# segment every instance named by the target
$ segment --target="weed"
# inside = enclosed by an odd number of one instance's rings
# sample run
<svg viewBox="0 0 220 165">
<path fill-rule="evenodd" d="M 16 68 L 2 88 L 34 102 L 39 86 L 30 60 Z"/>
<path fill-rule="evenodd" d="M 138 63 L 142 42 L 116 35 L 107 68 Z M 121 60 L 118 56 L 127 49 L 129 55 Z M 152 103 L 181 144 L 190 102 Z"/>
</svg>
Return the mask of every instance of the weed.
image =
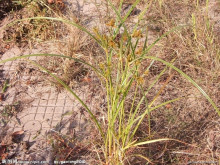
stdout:
<svg viewBox="0 0 220 165">
<path fill-rule="evenodd" d="M 20 10 L 22 7 L 21 3 L 16 3 L 12 0 L 1 0 L 0 3 L 0 20 L 2 20 L 8 13 L 13 11 Z M 26 1 L 28 0 L 23 0 L 19 2 L 21 2 Z M 20 1 L 16 1 L 18 2 Z"/>
<path fill-rule="evenodd" d="M 5 80 L 2 90 L 2 93 L 5 93 L 7 89 L 10 85 L 9 84 L 9 80 L 7 80 L 9 79 Z"/>
<path fill-rule="evenodd" d="M 5 124 L 4 125 L 8 122 L 10 118 L 17 115 L 17 114 L 20 110 L 20 102 L 17 102 L 9 105 L 5 105 L 3 108 L 0 112 L 1 116 L 1 123 Z"/>
<path fill-rule="evenodd" d="M 60 27 L 60 25 L 48 20 L 29 20 L 25 22 L 19 22 L 14 25 L 13 28 L 7 29 L 6 30 L 4 34 L 3 40 L 6 42 L 14 42 L 22 46 L 24 44 L 28 44 L 26 43 L 31 41 L 31 42 L 35 41 L 40 42 L 50 39 L 55 39 L 59 37 L 59 35 L 58 31 Z M 14 15 L 15 19 L 22 18 L 26 18 L 36 16 L 52 16 L 57 15 L 55 16 L 61 15 L 61 11 L 57 9 L 53 9 L 52 7 L 48 6 L 44 0 L 36 1 L 37 0 L 31 1 L 26 1 L 28 0 L 24 1 L 18 1 L 19 5 L 23 6 L 23 9 L 18 12 Z"/>
</svg>

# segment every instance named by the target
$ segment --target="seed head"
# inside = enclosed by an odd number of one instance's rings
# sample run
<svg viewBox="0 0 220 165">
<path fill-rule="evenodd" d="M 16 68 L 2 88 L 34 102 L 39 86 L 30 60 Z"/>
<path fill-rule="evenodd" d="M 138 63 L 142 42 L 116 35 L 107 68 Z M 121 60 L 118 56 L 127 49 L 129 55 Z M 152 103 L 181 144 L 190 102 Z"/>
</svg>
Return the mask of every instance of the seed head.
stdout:
<svg viewBox="0 0 220 165">
<path fill-rule="evenodd" d="M 136 38 L 140 38 L 143 37 L 141 30 L 135 30 L 133 34 L 132 33 L 132 37 Z"/>
<path fill-rule="evenodd" d="M 113 18 L 107 23 L 106 24 L 106 25 L 111 27 L 115 27 L 115 20 Z"/>
</svg>

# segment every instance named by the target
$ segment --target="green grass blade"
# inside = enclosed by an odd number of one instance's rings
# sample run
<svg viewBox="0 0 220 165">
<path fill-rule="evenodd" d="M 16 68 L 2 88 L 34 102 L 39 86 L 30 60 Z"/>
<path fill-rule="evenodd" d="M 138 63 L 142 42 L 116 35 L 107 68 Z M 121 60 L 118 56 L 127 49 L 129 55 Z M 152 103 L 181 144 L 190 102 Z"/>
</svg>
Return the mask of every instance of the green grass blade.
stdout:
<svg viewBox="0 0 220 165">
<path fill-rule="evenodd" d="M 132 126 L 137 120 L 138 122 L 133 131 L 132 132 L 131 137 L 130 135 L 130 140 L 132 140 L 132 138 L 133 138 L 141 123 L 146 115 L 154 110 L 159 108 L 168 104 L 179 100 L 181 98 L 178 98 L 174 99 L 167 101 L 152 108 L 151 109 L 147 107 L 147 108 L 143 114 L 139 116 L 135 119 L 134 120 L 134 115 L 132 119 L 132 120 L 129 121 L 130 125 L 129 123 L 128 128 L 125 128 L 129 130 L 129 128 L 130 130 Z"/>
<path fill-rule="evenodd" d="M 195 147 L 197 146 L 187 143 L 186 143 L 182 141 L 176 139 L 168 138 L 160 138 L 162 139 L 158 139 L 143 141 L 137 142 L 132 144 L 132 147 L 134 147 L 142 145 L 154 143 L 158 142 L 167 141 L 174 141 L 187 145 L 194 147 Z"/>
<path fill-rule="evenodd" d="M 218 114 L 220 117 L 220 111 L 216 105 L 213 101 L 200 86 L 186 74 L 182 71 L 170 63 L 163 60 L 157 57 L 151 56 L 147 56 L 138 58 L 139 60 L 142 59 L 151 59 L 162 62 L 164 64 L 178 72 L 180 74 L 195 86 L 205 97 L 211 104 Z M 134 59 L 133 63 L 135 61 Z"/>
<path fill-rule="evenodd" d="M 76 58 L 74 58 L 67 56 L 55 54 L 32 54 L 30 55 L 26 55 L 14 57 L 0 61 L 0 64 L 3 63 L 10 61 L 13 61 L 14 60 L 26 58 L 34 56 L 47 56 L 56 57 L 67 58 L 73 60 L 77 62 L 79 62 L 88 66 L 92 68 L 95 72 L 103 77 L 104 77 L 103 73 L 96 68 L 92 65 Z"/>
<path fill-rule="evenodd" d="M 170 141 L 172 140 L 177 141 L 175 139 L 165 138 L 160 138 L 162 139 L 147 140 L 148 141 L 136 142 L 134 145 L 133 143 L 131 147 L 134 147 L 142 145 L 154 143 L 159 142 L 166 141 Z"/>
</svg>

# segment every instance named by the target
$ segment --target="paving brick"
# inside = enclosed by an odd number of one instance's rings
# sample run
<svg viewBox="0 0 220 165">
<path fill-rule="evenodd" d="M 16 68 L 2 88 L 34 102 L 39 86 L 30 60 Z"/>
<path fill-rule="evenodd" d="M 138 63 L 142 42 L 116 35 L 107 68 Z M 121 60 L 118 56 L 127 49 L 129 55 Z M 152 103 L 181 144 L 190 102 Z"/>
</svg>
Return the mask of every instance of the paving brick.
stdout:
<svg viewBox="0 0 220 165">
<path fill-rule="evenodd" d="M 28 133 L 32 133 L 32 132 L 41 130 L 42 126 L 41 122 L 40 121 L 32 120 L 27 122 L 26 122 L 23 127 L 23 130 L 27 131 Z"/>
<path fill-rule="evenodd" d="M 29 111 L 27 110 L 25 111 L 23 111 L 17 114 L 17 118 L 19 118 L 19 119 L 24 117 L 28 115 L 29 113 Z"/>
<path fill-rule="evenodd" d="M 33 106 L 38 106 L 40 101 L 40 100 L 36 98 L 32 103 Z"/>
<path fill-rule="evenodd" d="M 37 113 L 35 117 L 35 120 L 40 121 L 44 121 L 44 114 Z"/>
<path fill-rule="evenodd" d="M 57 95 L 59 94 L 56 93 L 50 93 L 49 100 L 56 100 L 57 99 Z"/>
<path fill-rule="evenodd" d="M 55 107 L 55 109 L 54 113 L 61 113 L 62 115 L 63 111 L 63 107 Z"/>
<path fill-rule="evenodd" d="M 73 107 L 64 107 L 63 112 L 63 114 L 69 112 L 73 111 Z"/>
<path fill-rule="evenodd" d="M 44 93 L 41 98 L 42 99 L 48 100 L 49 98 L 49 93 Z"/>
<path fill-rule="evenodd" d="M 51 106 L 55 106 L 56 104 L 56 100 L 48 100 L 48 104 L 46 105 Z"/>
<path fill-rule="evenodd" d="M 48 121 L 52 121 L 53 117 L 53 113 L 46 113 L 44 117 L 44 120 L 46 121 L 50 120 Z"/>
<path fill-rule="evenodd" d="M 48 100 L 40 100 L 39 105 L 42 106 L 46 106 L 48 102 Z"/>
<path fill-rule="evenodd" d="M 62 114 L 58 113 L 59 114 L 55 113 L 54 112 L 53 119 L 54 120 L 61 120 L 61 118 Z"/>
<path fill-rule="evenodd" d="M 46 107 L 38 107 L 37 112 L 38 113 L 43 113 L 44 114 L 46 110 Z"/>
<path fill-rule="evenodd" d="M 35 117 L 35 114 L 29 114 L 21 118 L 20 119 L 21 123 L 25 124 L 25 123 L 29 121 L 33 121 Z"/>
<path fill-rule="evenodd" d="M 43 129 L 47 129 L 48 130 L 51 126 L 51 120 L 47 121 L 42 122 L 42 127 Z"/>
<path fill-rule="evenodd" d="M 43 139 L 42 138 L 44 139 L 44 141 L 47 134 L 47 130 L 45 129 L 44 129 L 40 130 L 40 132 L 39 138 Z"/>
<path fill-rule="evenodd" d="M 66 98 L 67 96 L 65 89 L 64 91 L 58 94 L 57 98 L 62 100 Z"/>
<path fill-rule="evenodd" d="M 56 107 L 47 107 L 46 109 L 46 113 L 52 113 L 53 115 L 55 108 Z"/>
<path fill-rule="evenodd" d="M 34 104 L 32 103 L 36 100 L 40 100 L 38 99 L 40 98 L 36 97 L 36 93 L 34 88 L 32 86 L 28 85 L 27 84 L 28 87 L 27 92 L 29 95 L 33 100 L 31 104 L 32 105 Z M 30 81 L 32 81 L 31 79 Z M 38 106 L 38 103 L 37 104 Z"/>
<path fill-rule="evenodd" d="M 65 102 L 65 106 L 73 106 L 74 102 L 72 99 L 68 99 L 68 97 Z"/>
<path fill-rule="evenodd" d="M 64 106 L 65 104 L 65 100 L 57 100 L 56 105 L 57 106 Z"/>
<path fill-rule="evenodd" d="M 28 111 L 31 115 L 31 113 L 36 113 L 37 112 L 37 108 L 39 107 L 34 106 L 29 108 L 28 107 Z"/>
</svg>

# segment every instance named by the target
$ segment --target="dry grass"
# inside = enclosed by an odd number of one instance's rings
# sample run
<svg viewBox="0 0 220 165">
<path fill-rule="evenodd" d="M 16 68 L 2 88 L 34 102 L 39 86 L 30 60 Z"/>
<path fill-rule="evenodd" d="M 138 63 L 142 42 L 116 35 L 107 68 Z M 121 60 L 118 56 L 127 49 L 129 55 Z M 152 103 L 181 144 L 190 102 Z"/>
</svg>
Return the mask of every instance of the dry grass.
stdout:
<svg viewBox="0 0 220 165">
<path fill-rule="evenodd" d="M 145 137 L 151 135 L 150 138 L 154 139 L 164 137 L 168 137 L 178 139 L 188 143 L 196 145 L 198 147 L 190 147 L 176 143 L 156 144 L 144 147 L 144 149 L 138 148 L 132 151 L 128 155 L 138 151 L 144 155 L 151 157 L 159 164 L 177 164 L 186 163 L 190 161 L 218 161 L 219 155 L 219 137 L 218 135 L 220 130 L 218 126 L 219 122 L 219 118 L 215 112 L 197 90 L 193 89 L 191 85 L 174 72 L 172 77 L 168 84 L 157 99 L 156 104 L 174 98 L 182 97 L 181 100 L 166 107 L 152 113 L 151 118 L 151 132 L 148 131 L 149 123 L 147 119 L 137 135 L 137 138 Z M 218 32 L 212 18 L 209 18 L 206 10 L 207 6 L 204 1 L 198 4 L 194 1 L 177 1 L 169 0 L 162 3 L 154 2 L 146 16 L 146 22 L 148 26 L 148 33 L 154 38 L 168 31 L 173 27 L 184 24 L 195 24 L 194 28 L 188 27 L 183 29 L 163 39 L 150 53 L 152 56 L 156 56 L 168 61 L 175 59 L 174 64 L 186 73 L 202 86 L 202 87 L 218 105 L 220 101 L 218 95 L 220 94 L 219 83 L 220 62 L 219 59 L 220 53 Z M 164 68 L 165 66 L 155 62 L 144 82 L 146 87 L 149 85 Z M 158 84 L 154 87 L 147 97 L 152 100 L 157 93 L 161 88 L 166 80 L 173 74 L 169 69 L 159 80 Z M 143 70 L 150 64 L 147 60 L 143 65 Z M 132 164 L 136 163 L 141 164 L 142 160 L 134 160 Z"/>
<path fill-rule="evenodd" d="M 157 163 L 164 164 L 170 163 L 177 164 L 186 163 L 190 161 L 202 161 L 206 160 L 213 161 L 218 161 L 219 156 L 218 149 L 219 131 L 218 122 L 219 118 L 197 91 L 176 74 L 175 74 L 158 99 L 158 102 L 169 100 L 170 98 L 185 97 L 180 101 L 152 113 L 151 133 L 153 137 L 170 137 L 184 141 L 192 144 L 196 144 L 199 148 L 193 148 L 174 143 L 172 144 L 169 143 L 158 146 L 153 145 L 147 149 L 145 148 L 146 154 L 152 156 Z M 214 24 L 205 11 L 206 7 L 205 3 L 199 4 L 198 6 L 190 1 L 185 2 L 168 0 L 163 3 L 161 7 L 157 3 L 153 4 L 150 11 L 147 15 L 147 19 L 155 26 L 154 22 L 160 22 L 156 28 L 149 28 L 150 31 L 154 31 L 154 35 L 160 35 L 160 32 L 168 31 L 173 27 L 181 24 L 188 23 L 192 24 L 192 13 L 194 13 L 196 24 L 194 28 L 186 28 L 167 37 L 162 40 L 156 49 L 150 53 L 169 61 L 175 58 L 175 65 L 189 75 L 201 85 L 206 92 L 211 96 L 216 103 L 220 102 L 218 97 L 219 93 L 219 74 L 220 70 L 219 59 L 219 40 L 217 34 L 213 29 Z M 148 97 L 154 97 L 171 73 L 167 72 L 160 80 Z M 156 63 L 150 70 L 148 80 L 155 77 L 165 66 Z M 145 129 L 148 124 L 146 120 L 146 126 L 140 130 L 141 134 L 146 135 L 150 133 Z M 212 149 L 210 149 L 210 136 L 216 137 L 212 139 Z"/>
<path fill-rule="evenodd" d="M 10 43 L 15 43 L 20 47 L 26 46 L 26 45 L 31 43 L 32 42 L 41 42 L 47 40 L 57 39 L 61 37 L 61 33 L 59 31 L 63 28 L 61 24 L 46 20 L 27 20 L 24 22 L 17 22 L 14 26 L 10 28 L 5 30 L 3 38 L 3 42 Z M 19 10 L 15 12 L 11 12 L 11 16 L 10 21 L 19 19 L 23 19 L 32 17 L 41 16 L 48 16 L 55 17 L 60 15 L 61 16 L 62 15 L 62 11 L 58 8 L 55 6 L 48 5 L 46 1 L 44 0 L 37 1 L 33 1 L 22 0 L 16 2 L 21 5 L 20 10 Z"/>
</svg>

